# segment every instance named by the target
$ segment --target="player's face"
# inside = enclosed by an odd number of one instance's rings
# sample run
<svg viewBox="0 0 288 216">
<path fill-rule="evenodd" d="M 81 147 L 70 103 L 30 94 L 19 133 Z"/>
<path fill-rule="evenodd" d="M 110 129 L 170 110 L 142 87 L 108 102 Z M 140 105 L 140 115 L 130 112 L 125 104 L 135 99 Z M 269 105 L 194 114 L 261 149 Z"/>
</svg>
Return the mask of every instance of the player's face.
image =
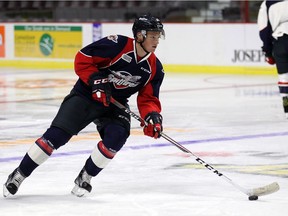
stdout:
<svg viewBox="0 0 288 216">
<path fill-rule="evenodd" d="M 159 40 L 161 36 L 161 33 L 160 32 L 148 31 L 147 30 L 146 38 L 143 43 L 142 45 L 143 45 L 145 49 L 149 52 L 153 52 L 156 50 L 158 43 L 159 45 Z"/>
</svg>

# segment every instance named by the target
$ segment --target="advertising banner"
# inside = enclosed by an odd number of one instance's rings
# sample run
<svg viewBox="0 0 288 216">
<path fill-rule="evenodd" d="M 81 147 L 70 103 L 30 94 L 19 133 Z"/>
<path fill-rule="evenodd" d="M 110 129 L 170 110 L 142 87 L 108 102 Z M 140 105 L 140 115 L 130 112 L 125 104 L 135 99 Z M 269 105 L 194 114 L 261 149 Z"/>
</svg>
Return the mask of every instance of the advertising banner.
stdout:
<svg viewBox="0 0 288 216">
<path fill-rule="evenodd" d="M 5 28 L 4 26 L 0 26 L 0 57 L 5 57 Z"/>
<path fill-rule="evenodd" d="M 42 58 L 46 57 L 48 58 L 69 59 L 74 58 L 77 52 L 82 46 L 82 26 L 63 26 L 57 25 L 53 26 L 33 25 L 15 25 L 14 28 L 15 57 L 31 57 Z"/>
</svg>

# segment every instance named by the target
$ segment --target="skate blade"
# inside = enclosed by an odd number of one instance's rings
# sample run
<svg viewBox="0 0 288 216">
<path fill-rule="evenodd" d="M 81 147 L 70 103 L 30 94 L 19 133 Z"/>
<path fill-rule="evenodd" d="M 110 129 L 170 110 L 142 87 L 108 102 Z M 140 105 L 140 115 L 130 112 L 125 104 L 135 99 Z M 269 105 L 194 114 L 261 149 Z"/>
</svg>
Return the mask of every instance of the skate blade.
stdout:
<svg viewBox="0 0 288 216">
<path fill-rule="evenodd" d="M 77 185 L 75 185 L 71 192 L 71 194 L 72 194 L 78 197 L 83 197 L 88 191 L 82 188 L 81 188 Z"/>
<path fill-rule="evenodd" d="M 6 187 L 4 183 L 3 188 L 3 197 L 8 197 L 10 194 L 11 196 L 11 194 Z"/>
</svg>

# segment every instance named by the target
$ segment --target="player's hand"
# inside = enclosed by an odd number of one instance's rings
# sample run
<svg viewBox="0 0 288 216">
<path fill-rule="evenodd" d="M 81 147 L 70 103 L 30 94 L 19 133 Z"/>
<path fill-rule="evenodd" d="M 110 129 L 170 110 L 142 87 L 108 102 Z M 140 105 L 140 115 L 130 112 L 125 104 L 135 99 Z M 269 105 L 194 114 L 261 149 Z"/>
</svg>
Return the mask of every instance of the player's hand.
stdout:
<svg viewBox="0 0 288 216">
<path fill-rule="evenodd" d="M 266 56 L 265 59 L 265 61 L 271 65 L 274 65 L 275 64 L 275 60 L 273 56 Z"/>
<path fill-rule="evenodd" d="M 93 99 L 98 101 L 104 104 L 104 106 L 109 106 L 111 97 L 111 88 L 108 79 L 108 74 L 103 71 L 99 71 L 99 72 L 94 73 L 90 78 L 89 82 L 92 88 L 92 95 Z"/>
<path fill-rule="evenodd" d="M 143 131 L 145 135 L 152 137 L 156 139 L 161 137 L 161 132 L 163 131 L 162 122 L 162 117 L 159 113 L 155 112 L 148 113 L 144 120 L 149 124 L 145 125 L 141 124 L 141 126 L 144 126 Z"/>
<path fill-rule="evenodd" d="M 262 52 L 263 52 L 265 56 L 265 60 L 268 64 L 273 65 L 276 63 L 271 50 L 264 50 L 264 47 L 262 47 Z"/>
</svg>

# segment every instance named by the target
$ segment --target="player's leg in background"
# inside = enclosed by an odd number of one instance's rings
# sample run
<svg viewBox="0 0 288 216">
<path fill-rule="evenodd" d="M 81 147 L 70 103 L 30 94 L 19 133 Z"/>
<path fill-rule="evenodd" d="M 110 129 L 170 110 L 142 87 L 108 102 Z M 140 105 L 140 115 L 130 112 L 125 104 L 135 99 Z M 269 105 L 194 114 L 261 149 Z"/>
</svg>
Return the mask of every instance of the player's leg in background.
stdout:
<svg viewBox="0 0 288 216">
<path fill-rule="evenodd" d="M 287 119 L 288 117 L 288 35 L 284 35 L 276 40 L 273 47 L 273 54 L 276 61 L 276 65 L 278 73 L 278 85 L 280 94 L 282 98 L 283 105 L 284 111 Z"/>
</svg>

